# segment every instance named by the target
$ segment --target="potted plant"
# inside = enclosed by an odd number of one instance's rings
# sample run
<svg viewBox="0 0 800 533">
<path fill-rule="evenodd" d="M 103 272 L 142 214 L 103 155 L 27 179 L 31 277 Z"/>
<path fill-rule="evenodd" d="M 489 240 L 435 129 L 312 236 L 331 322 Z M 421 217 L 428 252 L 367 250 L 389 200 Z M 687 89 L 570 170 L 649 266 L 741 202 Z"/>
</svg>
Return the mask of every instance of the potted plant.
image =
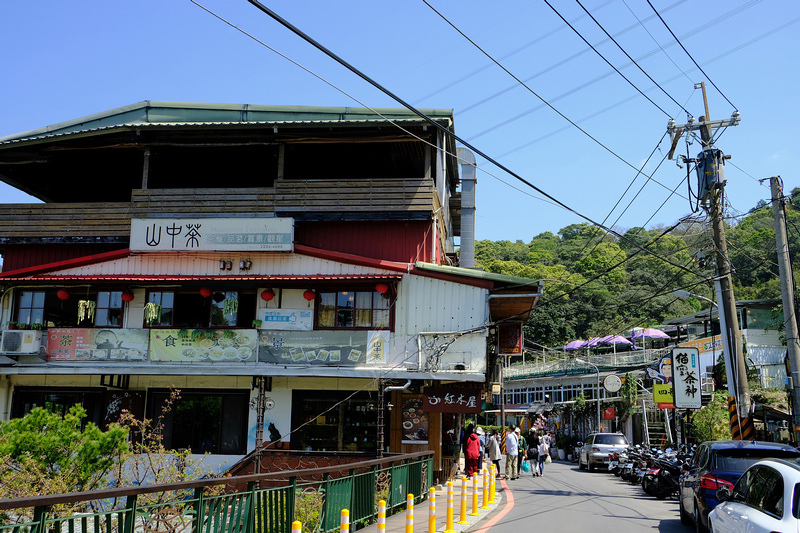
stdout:
<svg viewBox="0 0 800 533">
<path fill-rule="evenodd" d="M 161 321 L 162 305 L 151 302 L 147 302 L 144 307 L 144 317 L 148 325 L 152 325 L 153 323 L 157 323 Z"/>
<path fill-rule="evenodd" d="M 7 322 L 7 329 L 12 330 L 16 330 L 18 327 L 18 323 L 15 321 L 12 320 Z"/>
<path fill-rule="evenodd" d="M 17 328 L 18 329 L 23 330 L 27 330 L 31 329 L 31 325 L 26 323 L 18 323 Z"/>
<path fill-rule="evenodd" d="M 43 324 L 39 322 L 38 322 L 31 324 L 31 329 L 36 330 L 42 330 L 43 328 Z"/>
<path fill-rule="evenodd" d="M 252 327 L 255 329 L 260 329 L 262 325 L 262 320 L 259 320 L 257 319 L 252 321 Z"/>
</svg>

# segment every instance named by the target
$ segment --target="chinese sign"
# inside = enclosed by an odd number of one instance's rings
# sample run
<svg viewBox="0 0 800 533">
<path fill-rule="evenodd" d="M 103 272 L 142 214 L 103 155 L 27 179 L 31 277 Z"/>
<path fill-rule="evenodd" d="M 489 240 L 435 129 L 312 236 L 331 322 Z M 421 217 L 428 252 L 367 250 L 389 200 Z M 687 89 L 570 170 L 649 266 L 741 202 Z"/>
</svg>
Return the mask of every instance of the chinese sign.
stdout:
<svg viewBox="0 0 800 533">
<path fill-rule="evenodd" d="M 482 408 L 481 392 L 479 389 L 450 387 L 425 387 L 424 392 L 424 408 L 426 412 L 472 413 L 480 413 Z"/>
<path fill-rule="evenodd" d="M 663 409 L 674 409 L 673 384 L 662 384 L 654 383 L 653 388 L 653 400 L 658 404 L 658 408 Z"/>
<path fill-rule="evenodd" d="M 367 362 L 368 340 L 368 331 L 310 331 L 306 332 L 290 331 L 277 331 L 259 330 L 258 361 L 263 362 L 281 364 L 339 366 L 353 366 Z"/>
<path fill-rule="evenodd" d="M 698 409 L 702 407 L 701 398 L 699 352 L 698 348 L 692 348 L 680 347 L 672 349 L 673 361 L 674 404 L 676 408 L 685 408 Z"/>
<path fill-rule="evenodd" d="M 372 331 L 368 332 L 368 336 L 366 360 L 367 363 L 376 364 L 381 364 L 386 363 L 386 354 L 389 342 L 389 332 L 384 330 L 380 331 Z"/>
<path fill-rule="evenodd" d="M 522 354 L 523 335 L 522 324 L 518 322 L 505 322 L 498 325 L 498 335 L 499 353 L 505 355 L 518 355 Z"/>
<path fill-rule="evenodd" d="M 420 398 L 404 398 L 402 401 L 402 438 L 401 442 L 404 444 L 428 444 L 428 420 L 427 411 L 423 406 L 423 400 Z"/>
<path fill-rule="evenodd" d="M 180 219 L 132 219 L 131 225 L 130 251 L 293 251 L 294 221 L 290 218 L 276 218 L 202 218 Z"/>
<path fill-rule="evenodd" d="M 149 330 L 140 329 L 55 328 L 48 328 L 47 333 L 47 361 L 96 361 L 100 360 L 133 361 L 147 361 Z"/>
<path fill-rule="evenodd" d="M 260 317 L 262 321 L 261 329 L 270 330 L 279 330 L 310 331 L 313 329 L 313 311 L 310 309 L 271 309 L 259 309 Z"/>
<path fill-rule="evenodd" d="M 214 362 L 239 363 L 256 361 L 257 333 L 253 330 L 197 330 L 155 329 L 150 332 L 150 360 L 156 362 Z"/>
</svg>

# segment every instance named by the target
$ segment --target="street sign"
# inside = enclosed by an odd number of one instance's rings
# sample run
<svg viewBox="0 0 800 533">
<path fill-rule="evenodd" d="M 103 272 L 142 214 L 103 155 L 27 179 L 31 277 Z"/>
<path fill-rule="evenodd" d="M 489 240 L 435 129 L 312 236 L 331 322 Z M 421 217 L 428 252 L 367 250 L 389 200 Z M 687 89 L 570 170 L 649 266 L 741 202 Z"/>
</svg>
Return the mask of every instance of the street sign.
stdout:
<svg viewBox="0 0 800 533">
<path fill-rule="evenodd" d="M 674 404 L 676 408 L 698 409 L 702 407 L 701 399 L 699 350 L 697 348 L 677 347 L 672 350 L 672 364 Z"/>
<path fill-rule="evenodd" d="M 604 379 L 603 384 L 605 389 L 609 392 L 616 392 L 620 390 L 622 385 L 622 382 L 618 375 L 610 374 Z"/>
</svg>

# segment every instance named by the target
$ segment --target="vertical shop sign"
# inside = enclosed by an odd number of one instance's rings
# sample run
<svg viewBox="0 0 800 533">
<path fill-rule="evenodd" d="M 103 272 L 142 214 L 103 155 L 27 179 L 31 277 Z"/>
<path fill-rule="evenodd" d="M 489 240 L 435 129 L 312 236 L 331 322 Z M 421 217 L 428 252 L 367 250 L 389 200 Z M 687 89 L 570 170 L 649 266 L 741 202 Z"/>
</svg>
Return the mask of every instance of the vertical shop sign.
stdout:
<svg viewBox="0 0 800 533">
<path fill-rule="evenodd" d="M 672 349 L 673 361 L 674 404 L 676 408 L 698 409 L 702 407 L 699 366 L 699 350 L 695 348 L 680 347 Z"/>
</svg>

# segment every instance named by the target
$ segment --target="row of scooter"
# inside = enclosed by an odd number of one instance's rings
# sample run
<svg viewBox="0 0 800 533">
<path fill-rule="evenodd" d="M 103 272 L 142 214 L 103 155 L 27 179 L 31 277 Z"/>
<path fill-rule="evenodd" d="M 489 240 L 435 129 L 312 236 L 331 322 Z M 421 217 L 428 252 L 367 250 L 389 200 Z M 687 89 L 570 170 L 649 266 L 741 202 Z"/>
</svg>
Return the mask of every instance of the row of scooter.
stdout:
<svg viewBox="0 0 800 533">
<path fill-rule="evenodd" d="M 665 499 L 678 494 L 683 465 L 691 458 L 693 451 L 685 446 L 678 450 L 670 449 L 647 448 L 640 445 L 635 445 L 622 452 L 609 454 L 609 470 L 616 476 L 633 484 L 641 485 L 644 492 L 659 499 Z"/>
</svg>

